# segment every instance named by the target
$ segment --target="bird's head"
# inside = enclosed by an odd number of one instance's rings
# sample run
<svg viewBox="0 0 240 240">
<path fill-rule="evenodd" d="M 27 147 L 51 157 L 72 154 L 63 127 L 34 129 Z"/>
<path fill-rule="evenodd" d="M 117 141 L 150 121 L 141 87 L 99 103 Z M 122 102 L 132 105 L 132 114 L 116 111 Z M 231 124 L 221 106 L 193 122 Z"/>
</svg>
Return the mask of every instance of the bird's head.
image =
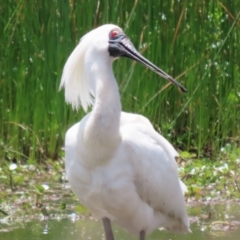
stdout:
<svg viewBox="0 0 240 240">
<path fill-rule="evenodd" d="M 86 68 L 89 67 L 90 63 L 98 59 L 101 61 L 103 60 L 110 63 L 115 59 L 119 57 L 127 57 L 142 64 L 176 85 L 181 91 L 186 92 L 186 89 L 170 76 L 149 61 L 140 54 L 137 51 L 130 40 L 122 30 L 122 29 L 115 25 L 111 24 L 106 24 L 91 31 L 82 37 L 80 42 L 69 57 L 64 67 L 63 73 L 60 85 L 60 88 L 65 87 L 65 96 L 66 102 L 70 103 L 77 110 L 80 104 L 86 112 L 88 106 L 93 104 L 93 100 L 95 91 L 95 84 L 90 80 L 86 74 Z"/>
</svg>

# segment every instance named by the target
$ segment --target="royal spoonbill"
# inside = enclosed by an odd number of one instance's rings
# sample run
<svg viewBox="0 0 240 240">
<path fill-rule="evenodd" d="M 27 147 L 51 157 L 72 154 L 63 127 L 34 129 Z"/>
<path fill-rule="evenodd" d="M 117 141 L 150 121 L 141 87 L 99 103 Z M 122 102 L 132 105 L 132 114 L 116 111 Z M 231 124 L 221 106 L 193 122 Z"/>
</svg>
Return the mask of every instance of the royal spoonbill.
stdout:
<svg viewBox="0 0 240 240">
<path fill-rule="evenodd" d="M 140 240 L 144 240 L 146 235 L 158 228 L 163 228 L 169 231 L 184 233 L 190 231 L 188 218 L 185 205 L 184 194 L 186 187 L 179 179 L 177 165 L 175 159 L 178 154 L 171 144 L 161 135 L 156 132 L 148 119 L 141 115 L 122 112 L 118 86 L 113 73 L 112 64 L 115 59 L 122 56 L 127 57 L 141 63 L 174 84 L 182 90 L 187 91 L 178 82 L 138 53 L 129 39 L 118 25 L 108 24 L 94 29 L 81 38 L 80 42 L 69 57 L 64 67 L 60 88 L 65 87 L 65 100 L 76 109 L 81 105 L 86 112 L 89 106 L 93 106 L 91 111 L 79 122 L 73 126 L 67 131 L 65 141 L 65 162 L 66 174 L 72 189 L 82 204 L 86 206 L 94 217 L 102 220 L 107 240 L 113 240 L 114 238 L 111 226 L 111 220 L 133 234 L 138 235 Z"/>
</svg>

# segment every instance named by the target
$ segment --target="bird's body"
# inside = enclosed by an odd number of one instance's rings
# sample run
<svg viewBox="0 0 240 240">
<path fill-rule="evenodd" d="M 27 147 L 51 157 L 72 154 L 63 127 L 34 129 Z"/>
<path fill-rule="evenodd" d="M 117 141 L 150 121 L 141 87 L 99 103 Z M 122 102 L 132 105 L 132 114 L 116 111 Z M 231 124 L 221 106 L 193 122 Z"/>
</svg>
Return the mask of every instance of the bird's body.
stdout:
<svg viewBox="0 0 240 240">
<path fill-rule="evenodd" d="M 61 85 L 65 87 L 66 100 L 76 107 L 80 102 L 85 109 L 88 105 L 93 104 L 93 109 L 83 119 L 68 130 L 65 141 L 65 161 L 67 177 L 73 191 L 83 204 L 88 208 L 95 218 L 102 219 L 106 218 L 115 222 L 133 234 L 149 233 L 160 227 L 172 231 L 184 233 L 189 231 L 189 223 L 184 201 L 183 193 L 187 187 L 179 180 L 177 166 L 175 159 L 178 155 L 170 143 L 162 136 L 156 132 L 148 119 L 140 115 L 122 112 L 118 87 L 112 69 L 112 62 L 114 58 L 109 55 L 106 38 L 113 36 L 113 28 L 118 33 L 122 33 L 120 28 L 109 24 L 94 30 L 85 36 L 69 58 L 64 70 Z M 86 38 L 92 44 L 92 48 L 87 49 Z M 76 88 L 85 86 L 84 95 Z M 90 99 L 92 94 L 95 100 Z"/>
</svg>

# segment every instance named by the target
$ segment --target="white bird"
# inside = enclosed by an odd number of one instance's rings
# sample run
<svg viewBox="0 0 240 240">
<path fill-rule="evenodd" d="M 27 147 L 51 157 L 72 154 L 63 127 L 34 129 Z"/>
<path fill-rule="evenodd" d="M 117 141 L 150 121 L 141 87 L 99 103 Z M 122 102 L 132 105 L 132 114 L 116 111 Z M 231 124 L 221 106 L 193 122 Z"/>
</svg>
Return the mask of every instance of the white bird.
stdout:
<svg viewBox="0 0 240 240">
<path fill-rule="evenodd" d="M 92 111 L 87 114 L 82 120 L 73 126 L 67 131 L 65 141 L 65 162 L 66 174 L 72 189 L 82 204 L 86 206 L 94 217 L 102 220 L 107 240 L 114 240 L 111 225 L 111 220 L 131 233 L 138 235 L 140 240 L 144 240 L 146 235 L 158 228 L 163 228 L 167 230 L 181 233 L 190 232 L 189 223 L 184 200 L 184 193 L 186 186 L 179 180 L 176 159 L 178 154 L 171 144 L 161 135 L 156 132 L 148 119 L 141 115 L 122 112 L 118 86 L 113 73 L 112 64 L 117 57 L 123 56 L 138 61 L 178 86 L 183 91 L 187 91 L 180 84 L 137 52 L 129 39 L 119 27 L 108 23 L 95 29 L 85 35 L 69 57 L 64 68 L 60 88 L 65 87 L 65 100 L 76 109 L 81 105 L 86 112 L 89 105 L 93 105 Z"/>
</svg>

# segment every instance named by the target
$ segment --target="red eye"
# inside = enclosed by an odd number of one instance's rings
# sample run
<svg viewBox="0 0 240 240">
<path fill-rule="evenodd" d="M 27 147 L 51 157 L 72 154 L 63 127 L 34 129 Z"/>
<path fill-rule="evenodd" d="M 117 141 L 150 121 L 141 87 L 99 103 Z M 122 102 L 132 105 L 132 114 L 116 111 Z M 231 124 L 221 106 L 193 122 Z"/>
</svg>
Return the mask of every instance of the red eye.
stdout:
<svg viewBox="0 0 240 240">
<path fill-rule="evenodd" d="M 110 33 L 110 37 L 113 38 L 114 38 L 118 35 L 119 31 L 117 30 L 112 30 Z"/>
</svg>

